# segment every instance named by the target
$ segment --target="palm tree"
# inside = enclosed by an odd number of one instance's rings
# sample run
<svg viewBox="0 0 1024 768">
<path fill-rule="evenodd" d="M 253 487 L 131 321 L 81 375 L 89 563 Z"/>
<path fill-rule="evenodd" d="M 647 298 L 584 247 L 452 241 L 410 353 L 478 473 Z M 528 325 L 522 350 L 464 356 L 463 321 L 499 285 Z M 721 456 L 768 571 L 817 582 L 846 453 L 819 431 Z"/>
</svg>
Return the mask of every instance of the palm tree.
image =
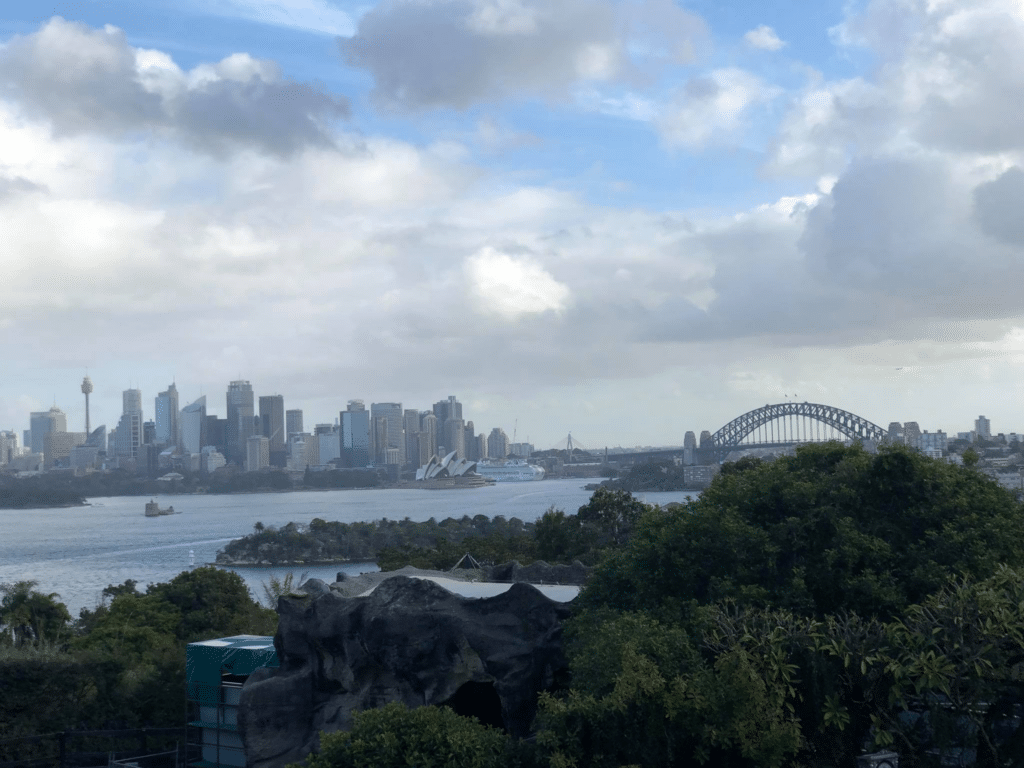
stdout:
<svg viewBox="0 0 1024 768">
<path fill-rule="evenodd" d="M 12 584 L 0 583 L 0 629 L 17 646 L 23 646 L 26 642 L 37 643 L 44 640 L 56 641 L 66 629 L 71 619 L 66 607 L 58 601 L 59 593 L 44 594 L 35 590 L 37 582 L 33 580 L 23 580 Z"/>
<path fill-rule="evenodd" d="M 281 596 L 288 594 L 296 590 L 298 586 L 304 583 L 307 579 L 309 573 L 304 572 L 298 580 L 298 585 L 296 582 L 294 572 L 289 571 L 282 579 L 272 575 L 269 580 L 262 583 L 263 593 L 266 599 L 265 605 L 271 608 L 276 608 L 278 600 Z"/>
</svg>

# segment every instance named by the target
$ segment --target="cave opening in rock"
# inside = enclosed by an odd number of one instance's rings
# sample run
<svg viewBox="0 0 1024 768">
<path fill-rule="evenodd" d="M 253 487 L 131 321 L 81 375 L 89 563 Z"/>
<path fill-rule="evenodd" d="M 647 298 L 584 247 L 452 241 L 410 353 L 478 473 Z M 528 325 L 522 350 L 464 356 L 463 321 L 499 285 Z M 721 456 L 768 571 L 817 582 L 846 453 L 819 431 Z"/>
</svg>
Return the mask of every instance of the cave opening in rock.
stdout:
<svg viewBox="0 0 1024 768">
<path fill-rule="evenodd" d="M 489 682 L 475 682 L 471 681 L 463 684 L 442 706 L 450 707 L 457 715 L 477 718 L 481 724 L 506 730 L 502 717 L 502 710 L 500 698 L 493 684 Z"/>
</svg>

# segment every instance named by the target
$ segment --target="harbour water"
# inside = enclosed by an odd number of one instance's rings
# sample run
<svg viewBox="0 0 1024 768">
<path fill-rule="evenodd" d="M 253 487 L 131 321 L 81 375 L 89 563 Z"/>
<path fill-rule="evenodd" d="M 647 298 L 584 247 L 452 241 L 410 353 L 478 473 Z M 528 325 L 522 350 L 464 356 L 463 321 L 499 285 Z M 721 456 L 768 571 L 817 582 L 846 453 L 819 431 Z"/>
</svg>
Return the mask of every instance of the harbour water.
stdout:
<svg viewBox="0 0 1024 768">
<path fill-rule="evenodd" d="M 410 489 L 321 491 L 204 496 L 162 496 L 155 499 L 161 506 L 173 504 L 179 515 L 145 518 L 144 507 L 149 498 L 121 497 L 89 499 L 90 506 L 59 509 L 0 510 L 0 584 L 29 579 L 38 582 L 37 590 L 57 593 L 75 617 L 82 607 L 93 607 L 100 601 L 104 587 L 134 578 L 141 588 L 150 583 L 166 582 L 190 566 L 190 551 L 197 565 L 214 562 L 217 551 L 231 540 L 251 532 L 256 522 L 278 527 L 291 522 L 307 524 L 314 518 L 348 523 L 386 518 L 419 521 L 476 515 L 516 517 L 526 522 L 537 520 L 551 505 L 573 514 L 592 495 L 582 487 L 588 480 L 564 479 L 525 483 L 501 483 L 481 488 L 431 491 Z M 292 571 L 298 579 L 304 574 L 333 582 L 336 572 L 358 573 L 378 570 L 373 562 L 309 568 L 238 568 L 256 598 L 262 595 L 262 583 Z M 642 494 L 648 503 L 664 504 L 693 497 L 691 492 Z"/>
</svg>

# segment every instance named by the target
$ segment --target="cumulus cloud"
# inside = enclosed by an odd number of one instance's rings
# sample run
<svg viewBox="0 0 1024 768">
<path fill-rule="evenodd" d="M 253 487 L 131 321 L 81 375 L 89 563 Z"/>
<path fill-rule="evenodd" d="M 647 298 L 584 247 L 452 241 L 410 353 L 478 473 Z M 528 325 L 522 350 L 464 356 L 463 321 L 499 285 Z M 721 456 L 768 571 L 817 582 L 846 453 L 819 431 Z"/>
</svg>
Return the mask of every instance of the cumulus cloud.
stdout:
<svg viewBox="0 0 1024 768">
<path fill-rule="evenodd" d="M 376 102 L 387 108 L 414 110 L 444 107 L 464 109 L 476 103 L 534 96 L 566 100 L 576 84 L 611 80 L 632 74 L 630 50 L 643 57 L 668 58 L 677 62 L 692 61 L 706 32 L 703 22 L 665 0 L 649 0 L 617 6 L 608 0 L 385 0 L 361 17 L 357 33 L 339 41 L 346 63 L 368 71 L 374 77 Z"/>
<path fill-rule="evenodd" d="M 569 289 L 560 283 L 535 260 L 525 256 L 516 258 L 486 246 L 466 261 L 466 273 L 476 300 L 483 311 L 496 313 L 511 320 L 523 314 L 563 310 L 569 297 Z"/>
<path fill-rule="evenodd" d="M 979 0 L 968 7 L 946 2 L 920 3 L 897 0 L 874 0 L 833 29 L 833 39 L 842 47 L 869 47 L 880 63 L 873 76 L 826 82 L 814 75 L 803 93 L 794 100 L 773 145 L 767 168 L 771 172 L 806 174 L 834 173 L 856 153 L 905 151 L 911 145 L 928 147 L 934 150 L 986 154 L 1024 151 L 1024 115 L 1015 105 L 1024 97 L 1024 65 L 1017 54 L 1024 42 L 1024 11 L 1015 0 Z"/>
<path fill-rule="evenodd" d="M 709 75 L 691 78 L 675 97 L 671 104 L 654 120 L 665 145 L 699 149 L 713 140 L 738 137 L 744 126 L 744 119 L 752 108 L 771 101 L 781 93 L 780 89 L 766 83 L 756 76 L 743 70 L 730 68 L 714 70 Z"/>
<path fill-rule="evenodd" d="M 245 146 L 286 155 L 304 146 L 331 144 L 330 123 L 348 114 L 347 101 L 314 86 L 284 79 L 275 65 L 238 53 L 214 65 L 202 65 L 190 72 L 182 72 L 165 53 L 131 48 L 121 30 L 111 26 L 95 29 L 55 17 L 37 32 L 11 40 L 0 52 L 0 75 L 7 97 L 14 100 L 28 116 L 48 120 L 56 134 L 100 133 L 125 135 L 148 130 L 217 153 L 234 146 Z"/>
<path fill-rule="evenodd" d="M 753 48 L 770 51 L 775 51 L 779 50 L 787 44 L 779 38 L 772 27 L 765 25 L 761 25 L 756 28 L 747 32 L 744 36 L 745 42 Z"/>
</svg>

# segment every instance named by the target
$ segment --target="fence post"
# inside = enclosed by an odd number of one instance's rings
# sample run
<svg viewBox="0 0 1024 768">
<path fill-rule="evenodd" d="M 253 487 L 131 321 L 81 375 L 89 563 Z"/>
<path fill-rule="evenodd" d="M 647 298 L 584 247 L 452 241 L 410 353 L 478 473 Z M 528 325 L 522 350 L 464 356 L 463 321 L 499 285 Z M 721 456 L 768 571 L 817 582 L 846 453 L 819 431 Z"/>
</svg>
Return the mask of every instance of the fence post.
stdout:
<svg viewBox="0 0 1024 768">
<path fill-rule="evenodd" d="M 144 755 L 147 750 L 147 729 L 143 728 L 140 732 L 140 753 Z"/>
<path fill-rule="evenodd" d="M 58 734 L 59 752 L 59 763 L 62 768 L 66 768 L 67 764 L 66 755 L 67 755 L 66 744 L 66 731 L 62 731 Z"/>
</svg>

